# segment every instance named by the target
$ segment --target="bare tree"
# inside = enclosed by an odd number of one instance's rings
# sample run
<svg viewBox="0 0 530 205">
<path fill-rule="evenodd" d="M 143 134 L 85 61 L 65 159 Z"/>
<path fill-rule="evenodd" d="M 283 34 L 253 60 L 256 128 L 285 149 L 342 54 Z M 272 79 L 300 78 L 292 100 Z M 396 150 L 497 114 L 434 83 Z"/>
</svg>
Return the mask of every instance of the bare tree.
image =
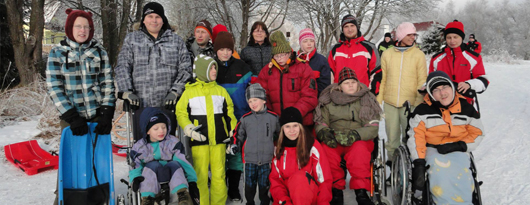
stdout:
<svg viewBox="0 0 530 205">
<path fill-rule="evenodd" d="M 101 18 L 103 30 L 103 44 L 107 51 L 111 65 L 115 66 L 117 60 L 117 56 L 129 27 L 129 18 L 131 11 L 131 0 L 122 0 L 120 6 L 117 0 L 101 0 Z M 120 13 L 118 9 L 120 7 L 122 8 Z"/>
<path fill-rule="evenodd" d="M 42 40 L 44 24 L 44 0 L 21 1 L 23 0 L 15 1 L 9 0 L 6 1 L 7 13 L 7 19 L 10 29 L 10 35 L 12 42 L 14 52 L 15 64 L 18 69 L 21 81 L 21 85 L 27 85 L 35 80 L 39 74 L 40 69 L 39 64 L 42 58 Z M 29 19 L 29 31 L 27 35 L 25 33 L 24 22 L 26 16 L 24 14 L 28 11 L 30 12 Z"/>
</svg>

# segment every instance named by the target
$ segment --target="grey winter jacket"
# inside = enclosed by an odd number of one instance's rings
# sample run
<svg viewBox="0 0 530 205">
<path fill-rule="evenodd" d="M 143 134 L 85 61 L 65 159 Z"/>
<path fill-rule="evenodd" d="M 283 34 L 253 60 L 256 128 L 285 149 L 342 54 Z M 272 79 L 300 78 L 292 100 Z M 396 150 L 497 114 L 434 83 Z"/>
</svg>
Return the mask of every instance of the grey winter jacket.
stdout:
<svg viewBox="0 0 530 205">
<path fill-rule="evenodd" d="M 242 60 L 249 65 L 251 65 L 251 69 L 253 73 L 253 75 L 257 76 L 260 72 L 262 68 L 270 62 L 271 62 L 272 56 L 271 49 L 272 49 L 271 45 L 267 42 L 261 45 L 257 44 L 248 45 L 247 47 L 243 48 L 240 54 L 241 60 Z"/>
<path fill-rule="evenodd" d="M 237 145 L 242 150 L 243 162 L 246 163 L 250 163 L 259 165 L 271 163 L 274 153 L 274 142 L 277 138 L 280 132 L 279 117 L 276 113 L 270 111 L 266 108 L 259 112 L 251 111 L 241 117 L 240 121 L 237 125 L 233 137 L 232 135 L 231 143 Z"/>
<path fill-rule="evenodd" d="M 183 93 L 185 84 L 191 79 L 192 65 L 190 56 L 183 39 L 168 29 L 154 41 L 144 30 L 137 30 L 127 34 L 118 57 L 118 62 L 115 69 L 117 86 L 119 91 L 132 91 L 141 98 L 142 107 L 157 107 L 161 106 L 166 95 L 173 90 L 179 94 Z"/>
</svg>

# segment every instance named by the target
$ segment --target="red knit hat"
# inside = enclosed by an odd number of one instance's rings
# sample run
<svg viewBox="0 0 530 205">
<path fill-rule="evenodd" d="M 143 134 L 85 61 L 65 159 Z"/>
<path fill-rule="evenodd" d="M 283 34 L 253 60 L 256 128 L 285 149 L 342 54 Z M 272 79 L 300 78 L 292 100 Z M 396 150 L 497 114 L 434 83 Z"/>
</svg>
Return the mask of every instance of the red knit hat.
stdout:
<svg viewBox="0 0 530 205">
<path fill-rule="evenodd" d="M 454 20 L 454 21 L 447 24 L 444 30 L 444 38 L 450 33 L 454 33 L 458 35 L 463 39 L 465 38 L 464 27 L 464 25 L 460 22 L 458 20 Z"/>
<path fill-rule="evenodd" d="M 227 27 L 221 24 L 217 24 L 214 28 L 213 26 L 212 40 L 211 38 L 213 44 L 214 42 L 215 44 L 215 40 L 216 38 L 218 33 L 223 31 L 228 32 L 227 28 L 225 28 Z"/>
<path fill-rule="evenodd" d="M 93 37 L 94 31 L 94 27 L 92 17 L 92 13 L 90 12 L 86 12 L 82 10 L 75 10 L 68 8 L 66 11 L 67 17 L 65 25 L 65 32 L 67 36 L 70 40 L 75 41 L 75 39 L 73 33 L 73 25 L 75 21 L 78 17 L 83 17 L 87 19 L 90 27 L 89 35 L 86 41 L 84 42 L 90 42 L 90 41 Z"/>
<path fill-rule="evenodd" d="M 357 75 L 356 75 L 355 71 L 348 67 L 345 67 L 340 71 L 339 75 L 339 79 L 338 83 L 339 85 L 344 81 L 348 79 L 353 79 L 357 81 L 358 81 Z"/>
</svg>

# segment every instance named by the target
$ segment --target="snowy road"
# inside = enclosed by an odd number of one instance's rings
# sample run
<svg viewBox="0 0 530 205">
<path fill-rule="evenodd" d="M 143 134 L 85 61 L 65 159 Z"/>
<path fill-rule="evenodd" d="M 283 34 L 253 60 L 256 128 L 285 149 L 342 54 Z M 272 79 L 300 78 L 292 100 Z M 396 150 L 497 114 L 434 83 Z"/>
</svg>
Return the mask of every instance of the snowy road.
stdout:
<svg viewBox="0 0 530 205">
<path fill-rule="evenodd" d="M 486 136 L 479 147 L 474 153 L 479 172 L 479 179 L 485 182 L 481 188 L 484 205 L 530 204 L 530 178 L 528 174 L 530 170 L 530 134 L 525 129 L 530 127 L 530 79 L 527 75 L 530 71 L 530 62 L 526 61 L 519 65 L 514 65 L 487 63 L 485 65 L 488 77 L 491 83 L 487 91 L 479 96 L 483 122 L 486 132 Z M 3 146 L 9 144 L 31 139 L 40 132 L 36 129 L 36 120 L 18 123 L 17 125 L 0 128 L 0 204 L 52 204 L 56 182 L 57 171 L 48 171 L 32 176 L 28 176 L 7 161 L 3 151 Z M 125 159 L 115 156 L 115 179 L 116 193 L 121 194 L 125 192 L 125 186 L 118 181 L 127 176 L 127 169 Z M 353 191 L 345 191 L 345 201 L 355 205 L 355 199 Z M 383 125 L 380 129 L 380 134 L 385 134 Z M 42 148 L 47 149 L 46 145 L 40 142 Z"/>
</svg>

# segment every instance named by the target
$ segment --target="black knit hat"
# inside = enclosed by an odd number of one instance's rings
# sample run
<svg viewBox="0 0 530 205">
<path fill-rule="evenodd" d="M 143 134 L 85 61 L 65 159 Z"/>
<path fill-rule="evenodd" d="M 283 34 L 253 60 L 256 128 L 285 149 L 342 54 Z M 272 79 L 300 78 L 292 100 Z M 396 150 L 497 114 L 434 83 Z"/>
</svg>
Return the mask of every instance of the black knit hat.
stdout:
<svg viewBox="0 0 530 205">
<path fill-rule="evenodd" d="M 470 34 L 470 36 L 468 37 L 475 39 L 475 35 L 474 34 Z"/>
<path fill-rule="evenodd" d="M 390 37 L 391 39 L 391 33 L 387 32 L 388 33 L 385 33 L 384 37 Z"/>
<path fill-rule="evenodd" d="M 166 124 L 166 127 L 168 127 L 168 120 L 166 116 L 164 114 L 160 113 L 156 115 L 151 117 L 149 120 L 149 123 L 147 124 L 146 131 L 147 132 L 149 131 L 151 127 L 158 123 L 162 123 Z"/>
<path fill-rule="evenodd" d="M 295 122 L 302 124 L 303 123 L 303 119 L 301 114 L 299 110 L 297 108 L 293 107 L 287 107 L 289 108 L 285 108 L 282 112 L 279 120 L 280 122 L 280 126 L 282 126 L 288 123 Z"/>
<path fill-rule="evenodd" d="M 454 92 L 455 88 L 454 85 L 450 78 L 445 72 L 441 71 L 434 71 L 428 75 L 426 82 L 426 85 L 427 91 L 431 98 L 434 99 L 433 94 L 432 96 L 432 91 L 439 86 L 444 85 L 450 85 Z"/>
<path fill-rule="evenodd" d="M 345 16 L 344 16 L 341 22 L 341 30 L 342 30 L 344 26 L 348 23 L 353 23 L 357 28 L 358 31 L 359 29 L 359 27 L 355 17 L 353 15 L 349 14 Z"/>
<path fill-rule="evenodd" d="M 145 27 L 144 23 L 143 22 L 146 16 L 153 13 L 157 14 L 162 18 L 163 22 L 162 30 L 165 30 L 169 28 L 169 24 L 166 15 L 165 17 L 164 9 L 162 5 L 156 2 L 148 2 L 143 8 L 141 23 L 141 25 Z"/>
</svg>

